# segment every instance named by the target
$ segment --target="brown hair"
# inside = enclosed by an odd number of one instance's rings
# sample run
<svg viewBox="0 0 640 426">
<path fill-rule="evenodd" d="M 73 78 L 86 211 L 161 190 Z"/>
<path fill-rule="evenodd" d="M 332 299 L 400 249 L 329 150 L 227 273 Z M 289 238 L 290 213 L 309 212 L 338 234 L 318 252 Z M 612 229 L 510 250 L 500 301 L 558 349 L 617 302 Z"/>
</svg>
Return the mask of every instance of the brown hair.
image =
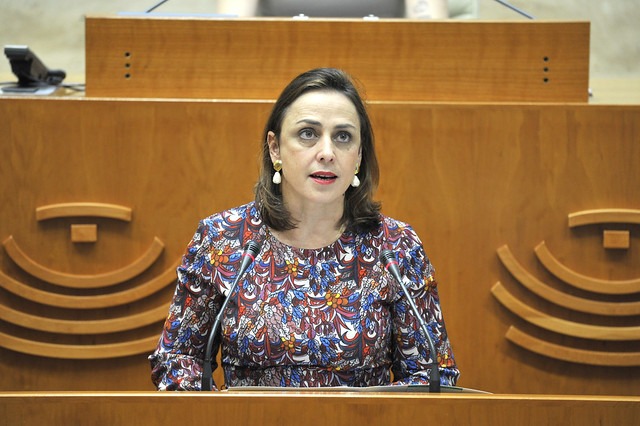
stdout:
<svg viewBox="0 0 640 426">
<path fill-rule="evenodd" d="M 348 230 L 371 230 L 379 224 L 380 203 L 372 200 L 379 181 L 379 168 L 375 153 L 373 129 L 363 101 L 352 79 L 342 70 L 331 68 L 318 68 L 303 73 L 290 82 L 283 91 L 274 106 L 264 129 L 262 144 L 262 159 L 259 179 L 255 187 L 256 202 L 260 210 L 264 223 L 275 230 L 286 230 L 295 228 L 295 224 L 283 203 L 280 187 L 272 182 L 274 172 L 269 152 L 267 136 L 270 131 L 274 132 L 276 138 L 280 137 L 284 117 L 290 105 L 304 93 L 319 90 L 333 90 L 345 95 L 355 106 L 360 122 L 361 150 L 361 162 L 358 174 L 361 184 L 357 187 L 349 187 L 345 194 L 343 215 L 338 225 L 345 225 Z"/>
</svg>

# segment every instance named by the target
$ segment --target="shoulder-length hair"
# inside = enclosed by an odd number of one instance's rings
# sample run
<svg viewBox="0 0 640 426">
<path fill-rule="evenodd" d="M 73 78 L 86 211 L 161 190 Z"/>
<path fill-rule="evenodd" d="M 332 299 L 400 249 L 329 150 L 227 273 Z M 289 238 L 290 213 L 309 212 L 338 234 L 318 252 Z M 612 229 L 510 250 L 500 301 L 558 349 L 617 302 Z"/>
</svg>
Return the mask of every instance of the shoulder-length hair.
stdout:
<svg viewBox="0 0 640 426">
<path fill-rule="evenodd" d="M 373 129 L 363 101 L 352 79 L 342 70 L 331 68 L 318 68 L 303 73 L 290 82 L 283 91 L 274 106 L 264 129 L 262 144 L 262 154 L 260 176 L 255 188 L 255 198 L 264 223 L 275 230 L 286 230 L 295 228 L 296 224 L 284 205 L 280 187 L 272 182 L 274 172 L 266 136 L 271 130 L 279 140 L 284 118 L 290 105 L 303 94 L 313 91 L 328 90 L 336 91 L 346 96 L 353 103 L 359 117 L 361 144 L 361 162 L 358 174 L 361 184 L 357 187 L 350 186 L 345 193 L 343 215 L 338 225 L 352 231 L 362 231 L 371 230 L 378 226 L 379 222 L 380 203 L 372 200 L 379 181 L 379 168 L 375 152 Z"/>
</svg>

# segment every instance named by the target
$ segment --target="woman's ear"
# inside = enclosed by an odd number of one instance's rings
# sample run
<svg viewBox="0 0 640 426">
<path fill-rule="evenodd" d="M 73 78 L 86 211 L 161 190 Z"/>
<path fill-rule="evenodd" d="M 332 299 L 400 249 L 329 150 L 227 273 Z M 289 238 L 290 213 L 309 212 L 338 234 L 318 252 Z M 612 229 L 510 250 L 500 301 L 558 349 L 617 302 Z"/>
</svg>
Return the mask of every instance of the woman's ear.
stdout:
<svg viewBox="0 0 640 426">
<path fill-rule="evenodd" d="M 276 160 L 280 159 L 279 144 L 276 136 L 274 132 L 270 130 L 267 134 L 267 143 L 269 148 L 269 152 L 273 163 Z"/>
</svg>

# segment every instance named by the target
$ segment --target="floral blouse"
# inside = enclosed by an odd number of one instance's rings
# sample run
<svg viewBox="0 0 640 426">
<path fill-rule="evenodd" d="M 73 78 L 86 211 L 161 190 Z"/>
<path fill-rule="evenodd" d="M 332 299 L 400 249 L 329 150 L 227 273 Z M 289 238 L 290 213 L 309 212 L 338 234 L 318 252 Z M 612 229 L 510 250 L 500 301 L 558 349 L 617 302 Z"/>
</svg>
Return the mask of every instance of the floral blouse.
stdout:
<svg viewBox="0 0 640 426">
<path fill-rule="evenodd" d="M 255 202 L 216 214 L 201 221 L 177 271 L 178 283 L 166 322 L 156 350 L 149 358 L 152 369 L 152 380 L 159 390 L 200 390 L 204 355 L 210 329 L 236 275 L 244 244 L 251 239 L 261 244 L 260 251 L 233 293 L 222 318 L 222 347 L 221 360 L 226 386 L 268 386 L 291 387 L 353 386 L 358 387 L 397 384 L 428 384 L 430 359 L 437 356 L 443 385 L 455 385 L 459 375 L 445 328 L 433 268 L 416 233 L 409 225 L 381 215 L 379 227 L 373 232 L 363 233 L 345 232 L 331 245 L 317 249 L 297 249 L 277 240 L 263 223 Z M 396 254 L 405 283 L 433 338 L 437 354 L 431 354 L 426 340 L 401 288 L 379 262 L 379 251 L 387 248 Z"/>
</svg>

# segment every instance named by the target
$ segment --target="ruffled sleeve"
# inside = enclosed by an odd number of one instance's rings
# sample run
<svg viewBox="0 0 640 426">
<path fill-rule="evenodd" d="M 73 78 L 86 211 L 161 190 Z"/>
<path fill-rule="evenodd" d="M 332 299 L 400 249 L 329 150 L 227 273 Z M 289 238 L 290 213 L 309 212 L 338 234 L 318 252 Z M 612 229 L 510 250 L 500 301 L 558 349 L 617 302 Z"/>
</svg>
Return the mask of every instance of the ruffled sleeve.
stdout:
<svg viewBox="0 0 640 426">
<path fill-rule="evenodd" d="M 152 371 L 151 380 L 159 390 L 201 390 L 203 360 L 209 331 L 220 305 L 221 294 L 211 285 L 212 269 L 211 237 L 215 238 L 215 229 L 206 221 L 202 221 L 187 248 L 181 264 L 177 270 L 178 282 L 157 348 L 149 358 Z"/>
<path fill-rule="evenodd" d="M 397 285 L 395 300 L 392 311 L 393 357 L 392 371 L 394 375 L 394 384 L 428 384 L 431 361 L 435 356 L 438 363 L 441 385 L 455 385 L 460 374 L 455 361 L 447 333 L 440 303 L 434 269 L 426 254 L 421 241 L 413 229 L 407 225 L 402 225 L 399 230 L 401 234 L 395 247 L 404 283 L 420 314 L 426 323 L 437 353 L 431 353 L 420 324 L 400 286 Z"/>
</svg>

